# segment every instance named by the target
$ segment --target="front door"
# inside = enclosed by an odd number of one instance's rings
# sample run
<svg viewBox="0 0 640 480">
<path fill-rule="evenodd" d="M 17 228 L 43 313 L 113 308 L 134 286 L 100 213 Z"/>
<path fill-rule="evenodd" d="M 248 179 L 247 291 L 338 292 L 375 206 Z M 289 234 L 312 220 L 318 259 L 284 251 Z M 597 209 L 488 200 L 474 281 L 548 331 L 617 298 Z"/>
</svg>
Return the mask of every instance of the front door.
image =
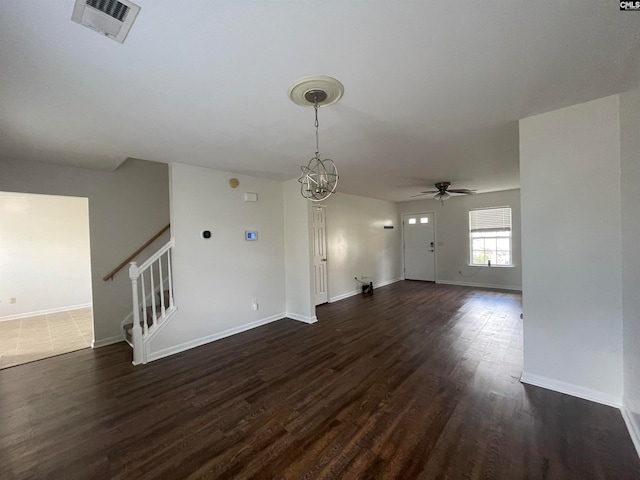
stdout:
<svg viewBox="0 0 640 480">
<path fill-rule="evenodd" d="M 415 214 L 403 214 L 404 263 L 405 279 L 414 280 L 435 281 L 435 244 L 434 225 L 433 221 L 434 217 L 434 213 L 419 213 Z"/>
<path fill-rule="evenodd" d="M 325 207 L 313 207 L 312 212 L 313 258 L 315 306 L 328 302 L 327 277 L 327 257 L 326 248 Z"/>
</svg>

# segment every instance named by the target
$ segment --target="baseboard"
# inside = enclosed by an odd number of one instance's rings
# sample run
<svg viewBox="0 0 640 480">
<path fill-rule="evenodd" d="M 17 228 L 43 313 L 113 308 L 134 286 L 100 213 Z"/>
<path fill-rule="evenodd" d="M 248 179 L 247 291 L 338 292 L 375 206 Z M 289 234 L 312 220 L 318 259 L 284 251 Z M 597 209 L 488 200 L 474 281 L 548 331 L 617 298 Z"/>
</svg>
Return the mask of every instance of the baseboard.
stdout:
<svg viewBox="0 0 640 480">
<path fill-rule="evenodd" d="M 361 293 L 361 290 L 356 290 L 349 292 L 333 297 L 329 298 L 329 303 L 332 303 L 338 301 L 357 295 Z"/>
<path fill-rule="evenodd" d="M 386 286 L 403 280 L 403 278 L 397 278 L 390 280 L 379 283 L 378 284 L 374 283 L 374 292 L 376 287 L 377 288 L 378 288 Z"/>
<path fill-rule="evenodd" d="M 91 345 L 92 348 L 98 348 L 125 341 L 124 335 L 117 335 L 119 336 L 115 336 L 102 339 L 96 341 L 95 338 L 92 342 Z"/>
<path fill-rule="evenodd" d="M 311 317 L 301 315 L 294 313 L 288 312 L 284 314 L 287 318 L 303 322 L 308 324 L 312 324 L 317 322 L 317 318 L 315 315 Z"/>
<path fill-rule="evenodd" d="M 640 426 L 636 422 L 635 417 L 627 408 L 623 403 L 621 398 L 591 389 L 545 377 L 523 372 L 521 376 L 521 382 L 555 391 L 598 403 L 610 406 L 619 409 L 638 455 L 640 456 Z"/>
<path fill-rule="evenodd" d="M 153 361 L 173 355 L 230 336 L 285 318 L 286 313 L 281 313 L 275 315 L 217 333 L 167 348 L 153 352 L 150 352 L 147 356 L 147 362 Z"/>
<path fill-rule="evenodd" d="M 464 282 L 456 281 L 440 280 L 436 280 L 437 285 L 438 284 L 452 285 L 461 286 L 472 287 L 487 288 L 505 290 L 518 291 L 522 291 L 522 286 L 512 286 L 492 284 L 478 283 Z"/>
<path fill-rule="evenodd" d="M 92 303 L 88 303 L 82 304 L 75 305 L 42 310 L 20 314 L 6 316 L 0 317 L 0 322 L 5 321 L 19 319 L 34 316 L 56 313 L 61 312 L 77 310 L 83 308 L 88 308 L 92 307 Z"/>
<path fill-rule="evenodd" d="M 623 405 L 620 409 L 622 415 L 635 448 L 637 452 L 640 458 L 640 426 L 635 420 L 635 416 Z"/>
<path fill-rule="evenodd" d="M 356 290 L 332 297 L 329 299 L 329 303 L 331 303 L 351 297 L 362 293 L 362 289 L 356 289 Z M 374 293 L 376 288 L 380 288 L 403 280 L 403 278 L 397 278 L 379 283 L 374 283 Z"/>
<path fill-rule="evenodd" d="M 544 388 L 587 400 L 606 405 L 618 408 L 622 407 L 622 398 L 602 392 L 577 385 L 529 373 L 523 372 L 520 381 L 524 383 Z"/>
</svg>

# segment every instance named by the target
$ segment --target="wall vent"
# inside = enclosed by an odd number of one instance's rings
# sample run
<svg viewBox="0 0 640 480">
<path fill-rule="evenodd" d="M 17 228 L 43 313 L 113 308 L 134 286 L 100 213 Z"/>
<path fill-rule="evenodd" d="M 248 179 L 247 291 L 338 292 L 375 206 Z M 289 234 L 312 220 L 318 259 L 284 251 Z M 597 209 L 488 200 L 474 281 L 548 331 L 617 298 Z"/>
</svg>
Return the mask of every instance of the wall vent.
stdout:
<svg viewBox="0 0 640 480">
<path fill-rule="evenodd" d="M 123 43 L 132 25 L 140 10 L 139 6 L 127 0 L 76 0 L 72 16 L 72 21 L 88 27 L 100 33 L 121 43 Z"/>
</svg>

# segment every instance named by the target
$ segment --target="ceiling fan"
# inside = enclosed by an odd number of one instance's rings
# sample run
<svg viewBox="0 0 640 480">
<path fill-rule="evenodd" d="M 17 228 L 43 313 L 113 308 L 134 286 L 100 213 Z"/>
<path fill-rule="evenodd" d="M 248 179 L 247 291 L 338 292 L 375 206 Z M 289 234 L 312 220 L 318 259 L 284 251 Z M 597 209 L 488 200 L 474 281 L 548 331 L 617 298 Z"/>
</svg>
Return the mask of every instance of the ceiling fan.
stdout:
<svg viewBox="0 0 640 480">
<path fill-rule="evenodd" d="M 475 194 L 477 190 L 461 189 L 449 189 L 451 182 L 439 182 L 435 184 L 436 190 L 424 191 L 417 195 L 413 195 L 412 198 L 415 197 L 432 194 L 434 199 L 440 200 L 443 205 L 445 200 L 450 197 L 450 193 L 466 195 Z"/>
</svg>

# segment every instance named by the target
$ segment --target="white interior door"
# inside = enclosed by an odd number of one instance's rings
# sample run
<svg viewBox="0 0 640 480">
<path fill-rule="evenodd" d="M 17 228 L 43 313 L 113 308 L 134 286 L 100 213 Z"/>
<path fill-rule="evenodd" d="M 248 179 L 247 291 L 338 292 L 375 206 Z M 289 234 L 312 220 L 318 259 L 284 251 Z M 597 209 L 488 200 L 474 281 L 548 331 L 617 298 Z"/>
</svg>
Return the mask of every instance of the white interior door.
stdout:
<svg viewBox="0 0 640 480">
<path fill-rule="evenodd" d="M 312 212 L 313 258 L 315 306 L 328 302 L 327 277 L 326 231 L 325 208 L 321 207 L 313 207 Z"/>
<path fill-rule="evenodd" d="M 435 281 L 435 252 L 434 217 L 433 213 L 419 213 L 415 214 L 403 214 L 403 223 L 404 261 L 405 279 L 429 281 Z"/>
</svg>

